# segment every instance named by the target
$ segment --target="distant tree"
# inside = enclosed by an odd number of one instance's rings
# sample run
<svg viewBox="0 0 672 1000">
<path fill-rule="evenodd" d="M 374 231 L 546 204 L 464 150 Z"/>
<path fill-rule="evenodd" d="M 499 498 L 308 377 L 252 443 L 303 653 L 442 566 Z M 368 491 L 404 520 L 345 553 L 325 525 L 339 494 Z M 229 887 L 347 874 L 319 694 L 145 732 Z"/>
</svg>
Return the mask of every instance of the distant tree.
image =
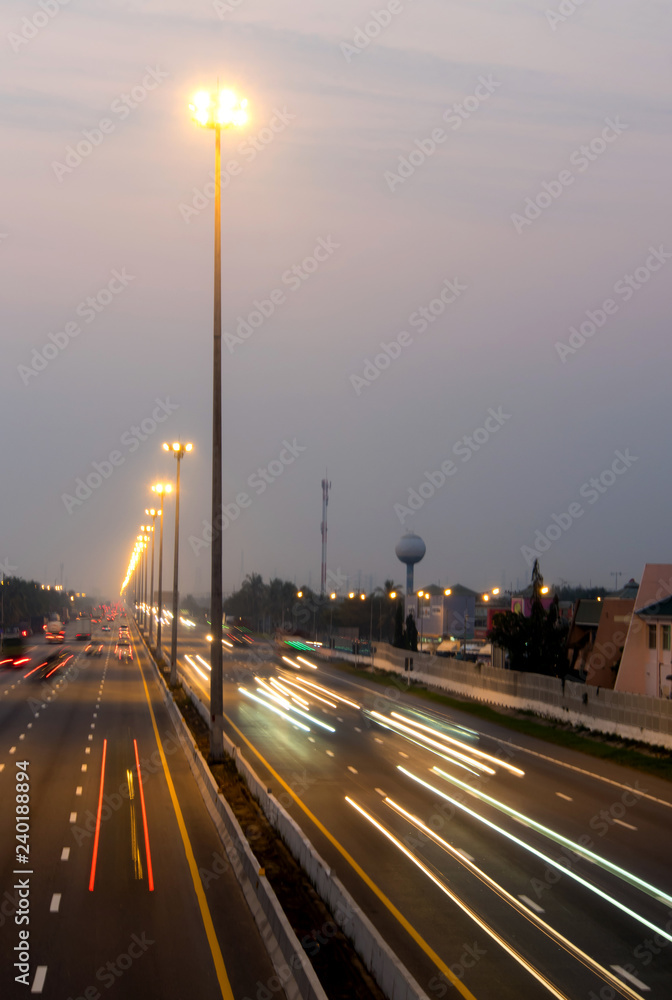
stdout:
<svg viewBox="0 0 672 1000">
<path fill-rule="evenodd" d="M 418 632 L 414 617 L 410 612 L 406 619 L 406 648 L 417 653 L 417 646 Z"/>
<path fill-rule="evenodd" d="M 393 645 L 398 648 L 406 648 L 406 639 L 404 627 L 403 606 L 402 602 L 398 601 L 396 605 L 394 628 L 394 636 Z"/>
<path fill-rule="evenodd" d="M 532 571 L 531 587 L 532 591 L 530 615 L 526 617 L 520 613 L 507 611 L 494 615 L 492 628 L 487 633 L 488 640 L 508 651 L 511 669 L 556 676 L 564 672 L 566 665 L 565 647 L 568 628 L 568 622 L 560 617 L 558 596 L 555 596 L 548 612 L 543 608 L 542 597 L 543 578 L 536 559 Z"/>
</svg>

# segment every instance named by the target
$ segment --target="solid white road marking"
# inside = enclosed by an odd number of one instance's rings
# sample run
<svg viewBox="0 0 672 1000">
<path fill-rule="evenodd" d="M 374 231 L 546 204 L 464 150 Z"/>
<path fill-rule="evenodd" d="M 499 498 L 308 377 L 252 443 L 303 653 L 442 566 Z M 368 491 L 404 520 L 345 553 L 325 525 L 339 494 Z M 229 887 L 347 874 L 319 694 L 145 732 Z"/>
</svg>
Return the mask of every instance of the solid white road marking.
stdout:
<svg viewBox="0 0 672 1000">
<path fill-rule="evenodd" d="M 625 969 L 619 965 L 611 965 L 612 970 L 617 973 L 620 977 L 629 981 L 635 986 L 641 990 L 650 991 L 650 987 L 648 986 Z"/>
<path fill-rule="evenodd" d="M 637 831 L 637 827 L 626 822 L 615 818 L 614 817 L 613 822 L 623 827 L 633 831 Z"/>
<path fill-rule="evenodd" d="M 66 861 L 69 859 L 70 849 L 69 847 L 64 847 L 62 850 L 61 856 L 61 860 Z"/>
<path fill-rule="evenodd" d="M 543 908 L 538 904 L 525 895 L 519 895 L 518 898 L 527 906 L 536 912 L 541 913 L 545 912 Z"/>
<path fill-rule="evenodd" d="M 60 907 L 61 895 L 60 893 L 54 893 L 51 900 L 50 907 L 50 912 L 58 912 Z"/>
<path fill-rule="evenodd" d="M 574 801 L 572 797 L 567 795 L 560 792 L 555 792 L 556 796 L 564 800 L 571 802 Z"/>
<path fill-rule="evenodd" d="M 31 993 L 42 993 L 47 971 L 47 966 L 37 966 L 34 981 L 31 989 Z"/>
</svg>

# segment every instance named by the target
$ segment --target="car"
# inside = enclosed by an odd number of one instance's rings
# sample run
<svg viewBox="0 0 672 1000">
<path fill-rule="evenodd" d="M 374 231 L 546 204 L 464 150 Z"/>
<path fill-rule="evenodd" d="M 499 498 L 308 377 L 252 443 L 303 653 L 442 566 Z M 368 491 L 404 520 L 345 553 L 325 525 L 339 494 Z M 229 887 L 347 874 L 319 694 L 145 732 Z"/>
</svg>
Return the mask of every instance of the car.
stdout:
<svg viewBox="0 0 672 1000">
<path fill-rule="evenodd" d="M 26 679 L 31 677 L 35 680 L 40 680 L 48 678 L 71 659 L 73 655 L 66 647 L 54 653 L 49 654 L 43 661 L 38 662 L 37 666 L 33 667 L 31 666 L 24 675 Z"/>
<path fill-rule="evenodd" d="M 101 631 L 104 632 L 110 632 L 111 630 L 110 626 L 106 625 L 102 625 L 104 626 L 101 626 Z"/>
<path fill-rule="evenodd" d="M 101 642 L 101 644 L 97 644 L 93 650 L 92 655 L 99 656 L 101 656 L 103 651 L 104 646 Z"/>
<path fill-rule="evenodd" d="M 86 656 L 87 655 L 91 655 L 94 651 L 94 647 L 95 648 L 93 643 L 89 643 L 86 647 L 84 651 Z"/>
<path fill-rule="evenodd" d="M 130 641 L 126 640 L 121 640 L 116 644 L 115 653 L 120 661 L 125 661 L 134 659 Z"/>
</svg>

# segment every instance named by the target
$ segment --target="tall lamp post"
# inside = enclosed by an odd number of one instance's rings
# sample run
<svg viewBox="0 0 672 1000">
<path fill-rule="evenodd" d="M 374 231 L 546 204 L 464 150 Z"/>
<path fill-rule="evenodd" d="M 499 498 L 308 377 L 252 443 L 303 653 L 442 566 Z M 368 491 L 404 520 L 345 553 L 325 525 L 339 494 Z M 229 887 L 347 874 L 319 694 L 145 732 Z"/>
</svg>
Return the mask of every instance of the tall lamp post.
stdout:
<svg viewBox="0 0 672 1000">
<path fill-rule="evenodd" d="M 141 527 L 143 534 L 144 547 L 143 551 L 142 574 L 142 606 L 143 610 L 142 621 L 142 626 L 144 632 L 147 626 L 147 566 L 148 544 L 150 540 L 150 534 L 153 530 L 152 526 L 143 524 Z"/>
<path fill-rule="evenodd" d="M 153 608 L 154 586 L 154 557 L 155 525 L 157 516 L 160 516 L 160 511 L 153 508 L 144 510 L 146 514 L 152 517 L 152 525 L 151 529 L 152 537 L 151 572 L 149 604 L 149 635 L 148 640 L 150 647 L 152 642 L 153 622 Z"/>
<path fill-rule="evenodd" d="M 142 626 L 143 632 L 146 628 L 147 614 L 146 594 L 147 588 L 147 556 L 148 544 L 150 540 L 150 536 L 147 532 L 151 531 L 151 526 L 143 525 L 141 527 L 143 533 L 142 537 L 143 543 L 141 570 L 141 593 L 142 615 Z"/>
<path fill-rule="evenodd" d="M 159 512 L 160 518 L 160 531 L 158 581 L 158 606 L 157 629 L 156 659 L 160 668 L 163 655 L 161 647 L 162 605 L 162 556 L 163 534 L 163 501 L 164 495 L 172 491 L 172 487 L 170 484 L 158 483 L 151 487 L 152 491 L 157 493 L 161 499 Z"/>
<path fill-rule="evenodd" d="M 222 618 L 223 609 L 222 578 L 222 451 L 221 430 L 222 426 L 221 343 L 221 129 L 233 126 L 241 126 L 247 121 L 246 100 L 239 100 L 230 90 L 220 91 L 218 86 L 218 92 L 214 95 L 204 91 L 198 92 L 189 106 L 193 120 L 202 127 L 215 131 L 214 274 L 213 360 L 213 425 L 212 448 L 212 526 L 213 536 L 211 548 L 211 630 L 213 638 L 211 645 L 211 672 L 210 705 L 211 710 L 210 753 L 212 760 L 221 760 L 223 756 L 223 735 Z"/>
<path fill-rule="evenodd" d="M 178 570 L 179 548 L 179 510 L 180 488 L 180 472 L 181 460 L 185 453 L 191 452 L 194 446 L 190 443 L 183 444 L 175 442 L 171 445 L 164 443 L 162 448 L 168 452 L 172 451 L 176 459 L 177 465 L 175 496 L 175 528 L 174 551 L 173 584 L 173 612 L 171 642 L 171 656 L 170 679 L 171 685 L 177 685 L 177 639 L 178 617 Z"/>
</svg>

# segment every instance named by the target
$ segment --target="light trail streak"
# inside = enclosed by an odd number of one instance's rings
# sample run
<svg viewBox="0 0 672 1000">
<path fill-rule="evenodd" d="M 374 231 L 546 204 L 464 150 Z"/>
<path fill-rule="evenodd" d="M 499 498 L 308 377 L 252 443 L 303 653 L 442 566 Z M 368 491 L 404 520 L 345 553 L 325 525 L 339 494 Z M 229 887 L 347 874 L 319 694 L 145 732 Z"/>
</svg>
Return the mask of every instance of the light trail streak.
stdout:
<svg viewBox="0 0 672 1000">
<path fill-rule="evenodd" d="M 440 796 L 478 821 L 492 829 L 562 873 L 626 914 L 637 922 L 656 932 L 672 943 L 672 935 L 636 913 L 628 907 L 566 867 L 497 825 L 481 816 L 454 798 L 410 772 L 401 765 L 396 765 L 400 771 L 435 794 Z"/>
<path fill-rule="evenodd" d="M 346 796 L 346 801 L 353 807 L 372 825 L 380 832 L 417 867 L 449 898 L 466 914 L 490 937 L 534 978 L 542 985 L 558 1000 L 570 1000 L 567 996 L 556 988 L 541 972 L 536 969 L 521 955 L 514 949 L 492 928 L 487 924 L 465 903 L 456 895 L 440 880 L 388 830 L 353 800 Z"/>
<path fill-rule="evenodd" d="M 406 717 L 397 712 L 391 711 L 392 716 L 410 724 L 419 729 L 424 729 L 446 741 L 452 743 L 473 754 L 479 757 L 508 770 L 515 775 L 522 777 L 526 774 L 524 771 L 494 756 L 446 735 L 440 732 Z"/>
<path fill-rule="evenodd" d="M 498 809 L 524 825 L 533 829 L 549 839 L 568 847 L 571 851 L 604 868 L 617 877 L 625 881 L 663 903 L 667 905 L 672 905 L 672 898 L 662 890 L 658 889 L 632 873 L 625 870 L 581 845 L 548 828 L 501 802 L 477 790 L 444 772 L 440 768 L 434 767 L 433 771 L 445 779 L 467 791 L 474 796 Z"/>
<path fill-rule="evenodd" d="M 511 905 L 530 922 L 536 924 L 543 933 L 553 939 L 585 966 L 620 990 L 623 989 L 632 1000 L 642 1000 L 639 994 L 633 991 L 611 972 L 549 925 L 512 895 L 502 886 L 475 865 L 471 859 L 466 858 L 462 852 L 452 846 L 427 826 L 417 817 L 410 813 L 389 797 L 385 797 L 384 802 L 414 826 L 436 842 L 443 849 L 471 871 L 500 897 Z"/>
</svg>

